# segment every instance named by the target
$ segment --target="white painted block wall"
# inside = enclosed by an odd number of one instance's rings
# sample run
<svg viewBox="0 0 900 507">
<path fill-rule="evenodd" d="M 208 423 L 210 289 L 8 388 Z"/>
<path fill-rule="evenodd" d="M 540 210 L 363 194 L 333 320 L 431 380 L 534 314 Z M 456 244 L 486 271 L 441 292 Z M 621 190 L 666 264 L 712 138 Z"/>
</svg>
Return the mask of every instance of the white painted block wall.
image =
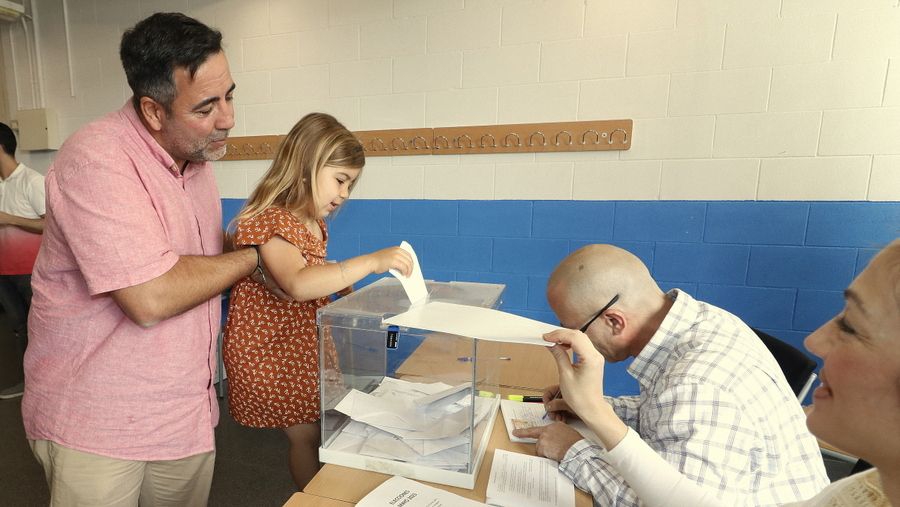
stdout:
<svg viewBox="0 0 900 507">
<path fill-rule="evenodd" d="M 60 0 L 38 2 L 46 106 L 59 110 L 64 135 L 124 103 L 129 94 L 116 53 L 121 32 L 147 14 L 160 10 L 180 10 L 222 30 L 236 84 L 236 135 L 282 134 L 307 111 L 332 112 L 352 130 L 625 118 L 634 118 L 634 146 L 630 151 L 568 154 L 372 158 L 355 198 L 492 199 L 855 200 L 900 201 L 900 8 L 897 0 L 636 0 L 628 2 L 603 0 L 69 0 L 75 95 L 71 97 Z M 12 110 L 36 107 L 26 49 L 20 26 L 3 25 L 0 34 Z M 217 176 L 223 197 L 245 198 L 266 168 L 267 162 L 217 162 Z M 53 154 L 35 153 L 22 158 L 43 170 Z"/>
</svg>

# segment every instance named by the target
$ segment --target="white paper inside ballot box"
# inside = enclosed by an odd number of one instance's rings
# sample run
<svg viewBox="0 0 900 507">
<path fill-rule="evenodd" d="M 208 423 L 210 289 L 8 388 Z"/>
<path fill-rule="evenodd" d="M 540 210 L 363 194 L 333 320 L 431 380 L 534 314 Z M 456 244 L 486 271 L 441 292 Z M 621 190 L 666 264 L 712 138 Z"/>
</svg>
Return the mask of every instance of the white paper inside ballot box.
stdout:
<svg viewBox="0 0 900 507">
<path fill-rule="evenodd" d="M 436 439 L 457 436 L 470 427 L 470 411 L 464 406 L 456 406 L 456 411 L 447 413 L 450 407 L 442 406 L 442 410 L 426 411 L 410 400 L 388 395 L 376 397 L 353 389 L 335 408 L 340 412 L 350 416 L 353 420 L 367 424 L 403 438 L 416 439 Z M 489 412 L 492 400 L 476 398 L 475 425 Z"/>
</svg>

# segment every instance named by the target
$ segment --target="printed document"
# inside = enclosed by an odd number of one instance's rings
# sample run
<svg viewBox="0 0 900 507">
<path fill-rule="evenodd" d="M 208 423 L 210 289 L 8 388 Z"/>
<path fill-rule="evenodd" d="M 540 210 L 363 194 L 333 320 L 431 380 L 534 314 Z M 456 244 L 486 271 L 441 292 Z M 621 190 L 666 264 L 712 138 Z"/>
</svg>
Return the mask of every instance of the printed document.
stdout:
<svg viewBox="0 0 900 507">
<path fill-rule="evenodd" d="M 574 507 L 575 502 L 574 484 L 560 472 L 555 461 L 545 458 L 496 449 L 494 453 L 492 466 L 486 494 L 488 504 L 503 507 Z"/>
<path fill-rule="evenodd" d="M 356 507 L 482 507 L 487 504 L 465 498 L 458 495 L 399 476 L 395 476 L 380 485 L 368 494 L 358 503 Z"/>
</svg>

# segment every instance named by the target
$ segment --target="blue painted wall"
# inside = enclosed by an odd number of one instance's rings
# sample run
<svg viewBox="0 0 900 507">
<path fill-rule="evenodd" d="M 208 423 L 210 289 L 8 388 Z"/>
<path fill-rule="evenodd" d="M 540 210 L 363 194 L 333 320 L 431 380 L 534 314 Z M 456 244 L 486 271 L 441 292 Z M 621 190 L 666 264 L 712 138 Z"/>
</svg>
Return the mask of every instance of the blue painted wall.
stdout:
<svg viewBox="0 0 900 507">
<path fill-rule="evenodd" d="M 547 322 L 557 322 L 544 297 L 547 278 L 557 263 L 569 253 L 588 243 L 611 243 L 631 251 L 643 260 L 664 291 L 677 286 L 700 299 L 731 311 L 749 323 L 801 348 L 805 336 L 841 310 L 842 292 L 876 251 L 900 235 L 900 203 L 844 202 L 621 201 L 447 201 L 425 200 L 350 200 L 330 224 L 329 258 L 342 259 L 408 241 L 414 246 L 427 279 L 504 283 L 507 287 L 503 300 L 503 310 Z M 636 393 L 636 384 L 624 371 L 627 363 L 609 366 L 606 390 L 610 394 Z M 223 199 L 223 212 L 227 223 L 239 209 L 244 200 Z M 377 278 L 369 277 L 359 287 Z"/>
</svg>

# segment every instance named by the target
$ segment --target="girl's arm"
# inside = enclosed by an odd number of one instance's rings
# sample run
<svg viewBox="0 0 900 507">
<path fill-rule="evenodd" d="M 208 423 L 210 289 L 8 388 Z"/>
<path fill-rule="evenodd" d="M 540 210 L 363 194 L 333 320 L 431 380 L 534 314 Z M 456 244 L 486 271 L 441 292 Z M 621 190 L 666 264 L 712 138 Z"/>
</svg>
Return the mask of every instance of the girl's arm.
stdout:
<svg viewBox="0 0 900 507">
<path fill-rule="evenodd" d="M 351 285 L 372 273 L 380 274 L 390 269 L 396 269 L 406 276 L 412 272 L 412 257 L 400 247 L 391 247 L 355 257 L 340 262 L 308 267 L 306 261 L 297 247 L 279 236 L 273 236 L 269 241 L 259 247 L 264 264 L 276 282 L 289 296 L 298 301 L 305 301 L 330 295 Z"/>
</svg>

